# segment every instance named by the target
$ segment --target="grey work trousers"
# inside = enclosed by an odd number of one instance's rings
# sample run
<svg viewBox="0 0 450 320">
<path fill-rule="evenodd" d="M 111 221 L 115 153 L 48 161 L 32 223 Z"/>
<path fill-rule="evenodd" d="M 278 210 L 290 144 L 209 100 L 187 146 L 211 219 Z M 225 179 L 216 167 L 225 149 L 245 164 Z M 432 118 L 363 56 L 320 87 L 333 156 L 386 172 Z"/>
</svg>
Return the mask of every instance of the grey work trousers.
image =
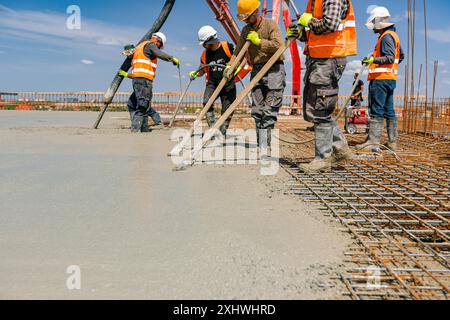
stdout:
<svg viewBox="0 0 450 320">
<path fill-rule="evenodd" d="M 272 67 L 268 72 L 257 84 L 252 91 L 253 106 L 252 107 L 252 116 L 255 120 L 257 130 L 275 129 L 274 128 L 278 118 L 279 111 L 282 106 L 284 92 L 286 85 L 286 75 L 284 63 L 282 60 L 273 65 Z M 263 67 L 265 65 L 259 64 L 253 66 L 251 77 L 253 79 Z"/>
</svg>

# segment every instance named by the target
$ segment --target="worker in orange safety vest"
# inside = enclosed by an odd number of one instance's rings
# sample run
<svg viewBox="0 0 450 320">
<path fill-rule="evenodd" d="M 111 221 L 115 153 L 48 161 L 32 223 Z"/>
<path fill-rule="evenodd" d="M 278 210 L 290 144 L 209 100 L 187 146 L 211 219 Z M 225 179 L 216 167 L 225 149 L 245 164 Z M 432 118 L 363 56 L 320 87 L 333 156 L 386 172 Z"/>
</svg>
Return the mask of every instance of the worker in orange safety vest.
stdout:
<svg viewBox="0 0 450 320">
<path fill-rule="evenodd" d="M 388 8 L 374 6 L 370 12 L 370 16 L 366 25 L 371 30 L 380 35 L 372 57 L 364 58 L 363 63 L 369 65 L 369 74 L 368 78 L 370 82 L 369 89 L 369 108 L 370 118 L 369 134 L 365 143 L 357 146 L 358 149 L 365 149 L 371 147 L 376 150 L 380 144 L 384 129 L 385 119 L 387 123 L 388 141 L 385 146 L 393 151 L 397 151 L 398 127 L 398 122 L 396 113 L 394 107 L 394 92 L 396 88 L 396 82 L 398 77 L 399 65 L 405 58 L 401 45 L 399 37 L 396 31 L 395 24 L 389 21 L 390 15 Z"/>
<path fill-rule="evenodd" d="M 201 71 L 193 71 L 189 73 L 190 80 L 194 80 L 199 77 L 206 76 L 206 87 L 203 99 L 203 105 L 206 105 L 222 80 L 225 67 L 230 61 L 235 46 L 227 41 L 220 41 L 218 37 L 218 33 L 212 26 L 204 26 L 199 30 L 198 35 L 199 43 L 205 49 L 201 57 L 201 66 L 211 65 L 203 69 L 198 68 Z M 219 95 L 222 105 L 221 114 L 224 114 L 236 99 L 237 91 L 235 82 L 231 79 L 222 90 Z M 213 104 L 206 114 L 207 123 L 210 128 L 216 123 L 216 119 Z M 220 128 L 221 133 L 225 136 L 233 117 L 231 115 Z"/>
<path fill-rule="evenodd" d="M 304 164 L 299 167 L 304 173 L 315 173 L 329 170 L 338 163 L 351 159 L 352 154 L 345 137 L 333 116 L 338 102 L 339 88 L 339 83 L 347 64 L 347 57 L 357 55 L 357 35 L 354 8 L 351 0 L 309 0 L 305 13 L 301 15 L 298 24 L 290 26 L 287 33 L 287 37 L 296 37 L 301 41 L 305 42 L 306 65 L 307 69 L 304 80 L 304 98 L 303 107 L 305 120 L 314 124 L 316 157 L 310 164 Z"/>
<path fill-rule="evenodd" d="M 180 60 L 161 51 L 166 43 L 166 37 L 163 33 L 159 32 L 154 34 L 150 40 L 143 42 L 136 47 L 132 46 L 127 46 L 124 53 L 131 61 L 132 69 L 130 74 L 120 69 L 119 75 L 124 77 L 131 78 L 133 82 L 133 93 L 129 99 L 128 106 L 131 117 L 131 130 L 133 133 L 142 132 L 149 132 L 148 117 L 152 117 L 157 129 L 164 127 L 160 116 L 156 110 L 152 108 L 151 104 L 153 93 L 153 82 L 155 78 L 158 65 L 158 59 L 171 62 L 176 66 L 180 66 Z"/>
</svg>

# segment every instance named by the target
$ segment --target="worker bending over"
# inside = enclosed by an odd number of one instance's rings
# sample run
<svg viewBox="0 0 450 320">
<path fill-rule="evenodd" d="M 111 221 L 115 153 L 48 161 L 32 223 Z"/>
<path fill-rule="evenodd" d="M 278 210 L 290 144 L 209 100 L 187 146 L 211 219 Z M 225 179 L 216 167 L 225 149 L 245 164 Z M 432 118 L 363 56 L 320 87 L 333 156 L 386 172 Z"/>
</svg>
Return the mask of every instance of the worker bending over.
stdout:
<svg viewBox="0 0 450 320">
<path fill-rule="evenodd" d="M 394 92 L 396 88 L 396 82 L 399 68 L 399 64 L 403 61 L 405 57 L 401 46 L 399 37 L 396 32 L 395 24 L 389 21 L 390 14 L 387 8 L 383 7 L 374 7 L 371 12 L 366 26 L 376 34 L 380 35 L 372 57 L 366 58 L 362 61 L 369 66 L 369 105 L 370 121 L 369 136 L 364 144 L 357 146 L 357 149 L 364 149 L 370 147 L 375 147 L 381 143 L 385 120 L 387 121 L 388 142 L 384 145 L 394 151 L 397 151 L 398 125 L 397 116 L 394 107 Z"/>
<path fill-rule="evenodd" d="M 254 65 L 251 75 L 252 80 L 277 51 L 281 47 L 284 45 L 283 36 L 280 27 L 275 21 L 263 18 L 259 13 L 260 1 L 256 0 L 239 0 L 237 4 L 238 12 L 238 19 L 247 23 L 243 29 L 234 54 L 234 59 L 242 49 L 246 41 L 250 41 L 251 45 L 248 51 L 250 58 L 250 63 Z M 275 128 L 279 112 L 282 105 L 283 97 L 286 84 L 286 75 L 283 55 L 278 60 L 252 90 L 253 105 L 252 110 L 252 116 L 255 121 L 257 134 L 258 146 L 264 148 L 271 146 L 271 130 Z M 226 76 L 230 77 L 229 71 Z"/>
<path fill-rule="evenodd" d="M 348 56 L 357 55 L 357 38 L 354 9 L 351 0 L 309 0 L 306 11 L 299 20 L 298 25 L 291 26 L 288 31 L 288 37 L 296 37 L 305 42 L 306 65 L 307 69 L 304 80 L 304 116 L 305 120 L 314 124 L 316 152 L 316 156 L 313 162 L 299 166 L 306 173 L 312 173 L 329 170 L 335 164 L 352 158 L 352 153 L 349 148 L 345 137 L 335 120 L 333 116 L 338 102 L 339 82 L 345 70 Z"/>
<path fill-rule="evenodd" d="M 193 71 L 189 73 L 190 80 L 193 80 L 206 74 L 206 87 L 203 102 L 204 107 L 208 103 L 211 97 L 216 90 L 223 78 L 225 67 L 230 61 L 234 47 L 231 43 L 219 40 L 217 31 L 212 26 L 204 26 L 199 30 L 198 35 L 200 43 L 205 49 L 201 58 L 201 65 L 198 71 Z M 222 105 L 221 115 L 224 114 L 236 99 L 237 91 L 235 83 L 232 78 L 222 90 L 219 95 Z M 209 128 L 213 127 L 216 122 L 214 107 L 214 103 L 206 115 L 207 121 Z M 221 133 L 225 136 L 233 117 L 231 115 L 220 128 Z M 215 64 L 205 68 L 200 70 L 201 66 Z"/>
<path fill-rule="evenodd" d="M 176 66 L 180 65 L 180 60 L 161 51 L 166 43 L 166 36 L 159 32 L 154 34 L 149 41 L 144 41 L 135 48 L 127 50 L 126 54 L 131 61 L 132 69 L 130 74 L 122 70 L 118 71 L 120 76 L 132 78 L 133 92 L 128 102 L 128 106 L 131 117 L 131 130 L 133 133 L 142 132 L 149 132 L 148 119 L 150 115 L 158 128 L 164 127 L 160 115 L 152 108 L 151 103 L 153 94 L 152 90 L 158 63 L 158 59 L 171 62 Z"/>
</svg>

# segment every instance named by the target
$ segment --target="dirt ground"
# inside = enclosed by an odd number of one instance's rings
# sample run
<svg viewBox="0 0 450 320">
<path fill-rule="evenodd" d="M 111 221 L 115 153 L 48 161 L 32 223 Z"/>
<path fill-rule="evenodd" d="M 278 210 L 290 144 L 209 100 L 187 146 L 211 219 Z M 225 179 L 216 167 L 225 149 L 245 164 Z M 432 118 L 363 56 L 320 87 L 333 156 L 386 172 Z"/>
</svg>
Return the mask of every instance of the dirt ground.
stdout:
<svg viewBox="0 0 450 320">
<path fill-rule="evenodd" d="M 343 299 L 341 286 L 333 284 L 331 277 L 343 269 L 344 252 L 351 241 L 348 235 L 338 231 L 339 225 L 324 217 L 324 213 L 288 194 L 288 175 L 281 170 L 276 176 L 261 176 L 258 165 L 198 166 L 183 172 L 173 172 L 173 164 L 167 154 L 175 144 L 169 140 L 169 130 L 132 136 L 127 129 L 127 114 L 107 114 L 101 129 L 97 131 L 90 129 L 97 115 L 93 113 L 51 112 L 24 112 L 2 111 L 0 115 L 0 255 L 0 298 L 15 299 L 284 299 Z M 81 270 L 81 290 L 69 291 L 66 285 L 68 266 L 79 266 Z"/>
</svg>

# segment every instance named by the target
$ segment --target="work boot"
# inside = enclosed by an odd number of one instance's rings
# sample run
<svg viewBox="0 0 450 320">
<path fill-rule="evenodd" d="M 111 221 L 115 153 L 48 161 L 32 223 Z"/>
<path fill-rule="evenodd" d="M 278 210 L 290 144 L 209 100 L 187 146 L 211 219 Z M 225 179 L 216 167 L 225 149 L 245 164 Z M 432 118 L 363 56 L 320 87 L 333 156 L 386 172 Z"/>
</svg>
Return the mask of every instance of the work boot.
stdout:
<svg viewBox="0 0 450 320">
<path fill-rule="evenodd" d="M 332 121 L 333 129 L 333 153 L 332 160 L 333 164 L 337 164 L 337 163 L 353 159 L 353 154 L 349 147 L 345 136 L 336 121 Z"/>
<path fill-rule="evenodd" d="M 394 118 L 395 119 L 387 119 L 388 142 L 383 145 L 395 152 L 398 150 L 397 142 L 398 138 L 398 120 Z"/>
<path fill-rule="evenodd" d="M 146 133 L 150 132 L 148 120 L 149 120 L 148 116 L 144 116 L 143 119 L 143 121 L 141 131 L 142 133 Z"/>
<path fill-rule="evenodd" d="M 215 114 L 214 112 L 208 112 L 206 115 L 207 125 L 208 123 L 209 128 L 212 128 L 215 124 L 216 123 Z"/>
<path fill-rule="evenodd" d="M 230 121 L 228 119 L 220 128 L 220 130 L 223 136 L 226 137 L 226 135 L 230 125 Z"/>
<path fill-rule="evenodd" d="M 377 147 L 381 142 L 384 126 L 384 119 L 378 118 L 373 118 L 370 120 L 369 129 L 369 134 L 367 138 L 365 143 L 356 146 L 356 150 L 361 150 L 366 149 L 370 147 Z"/>
<path fill-rule="evenodd" d="M 349 161 L 349 160 L 353 159 L 353 153 L 349 147 L 348 145 L 344 147 L 339 149 L 333 149 L 332 162 L 333 164 L 337 164 L 341 162 Z"/>
<path fill-rule="evenodd" d="M 332 168 L 332 154 L 333 150 L 332 146 L 333 136 L 333 125 L 330 123 L 315 124 L 315 135 L 316 153 L 316 157 L 311 163 L 307 164 L 303 164 L 299 166 L 300 170 L 307 174 L 312 174 L 327 171 Z"/>
<path fill-rule="evenodd" d="M 144 117 L 142 116 L 138 116 L 134 115 L 132 119 L 131 132 L 134 133 L 140 133 L 142 129 L 142 126 L 144 121 Z"/>
</svg>

